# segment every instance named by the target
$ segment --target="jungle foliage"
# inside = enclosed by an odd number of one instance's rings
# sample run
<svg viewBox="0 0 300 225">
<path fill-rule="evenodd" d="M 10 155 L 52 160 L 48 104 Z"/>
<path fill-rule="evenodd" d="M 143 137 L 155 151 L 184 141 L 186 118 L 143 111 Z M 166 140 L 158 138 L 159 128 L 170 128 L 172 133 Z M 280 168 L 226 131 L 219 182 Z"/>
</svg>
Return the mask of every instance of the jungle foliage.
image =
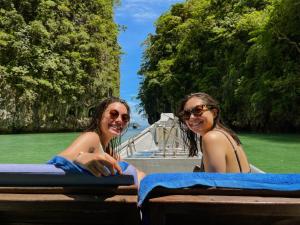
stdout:
<svg viewBox="0 0 300 225">
<path fill-rule="evenodd" d="M 299 131 L 300 125 L 300 1 L 298 0 L 187 0 L 186 2 L 173 5 L 169 11 L 159 17 L 156 23 L 156 34 L 150 34 L 145 42 L 146 47 L 140 71 L 141 83 L 139 94 L 141 105 L 151 124 L 159 118 L 161 112 L 174 112 L 180 100 L 187 94 L 194 92 L 206 92 L 219 100 L 226 124 L 236 129 L 240 129 L 256 131 Z"/>
<path fill-rule="evenodd" d="M 119 95 L 119 64 L 120 48 L 117 42 L 118 27 L 113 20 L 113 9 L 114 1 L 108 0 L 0 0 L 0 105 L 0 124 L 1 130 L 16 132 L 23 131 L 74 129 L 82 125 L 94 106 L 100 99 L 109 95 Z"/>
</svg>

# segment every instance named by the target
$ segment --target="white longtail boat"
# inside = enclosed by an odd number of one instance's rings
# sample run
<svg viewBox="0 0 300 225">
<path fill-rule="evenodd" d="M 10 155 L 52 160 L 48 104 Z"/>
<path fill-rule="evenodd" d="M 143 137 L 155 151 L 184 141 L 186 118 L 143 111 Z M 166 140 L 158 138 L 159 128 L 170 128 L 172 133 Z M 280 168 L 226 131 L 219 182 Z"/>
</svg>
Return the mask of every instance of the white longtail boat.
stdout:
<svg viewBox="0 0 300 225">
<path fill-rule="evenodd" d="M 295 180 L 296 189 L 290 190 L 276 191 L 263 188 L 258 190 L 243 188 L 226 188 L 203 186 L 194 186 L 183 188 L 166 188 L 159 184 L 148 196 L 142 208 L 138 208 L 138 197 L 147 185 L 146 179 L 158 175 L 162 172 L 172 175 L 170 172 L 191 172 L 194 165 L 200 163 L 201 156 L 189 158 L 180 138 L 180 131 L 172 114 L 162 114 L 161 120 L 152 125 L 136 136 L 123 143 L 121 147 L 121 157 L 147 173 L 152 173 L 143 179 L 138 194 L 138 187 L 133 184 L 133 178 L 129 176 L 104 177 L 98 178 L 85 175 L 69 175 L 51 165 L 35 165 L 44 171 L 34 169 L 29 165 L 16 165 L 15 169 L 11 171 L 12 166 L 0 165 L 0 224 L 7 225 L 111 225 L 123 224 L 130 225 L 137 225 L 142 223 L 152 225 L 206 224 L 213 225 L 296 225 L 300 224 L 300 175 L 291 175 L 291 179 Z M 258 168 L 251 166 L 253 172 L 262 173 Z M 184 176 L 193 176 L 193 173 L 185 173 Z M 257 176 L 262 174 L 245 174 L 246 176 L 253 175 Z M 140 215 L 140 209 L 142 209 L 142 219 Z"/>
</svg>

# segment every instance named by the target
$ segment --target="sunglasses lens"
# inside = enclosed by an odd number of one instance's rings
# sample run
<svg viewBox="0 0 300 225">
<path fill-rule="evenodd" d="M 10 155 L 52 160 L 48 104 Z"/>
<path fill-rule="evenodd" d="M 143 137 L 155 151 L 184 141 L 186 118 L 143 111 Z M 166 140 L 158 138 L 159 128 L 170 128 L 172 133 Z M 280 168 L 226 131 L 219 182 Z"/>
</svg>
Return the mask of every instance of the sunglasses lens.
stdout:
<svg viewBox="0 0 300 225">
<path fill-rule="evenodd" d="M 111 110 L 110 113 L 111 118 L 114 120 L 118 118 L 120 114 L 117 110 Z M 125 123 L 129 122 L 130 118 L 131 117 L 127 114 L 122 114 L 121 117 L 122 121 Z"/>
<path fill-rule="evenodd" d="M 118 118 L 119 114 L 119 112 L 115 110 L 111 110 L 110 113 L 111 118 L 114 119 Z"/>
<path fill-rule="evenodd" d="M 190 116 L 191 116 L 191 112 L 189 111 L 184 111 L 183 114 L 182 118 L 185 120 L 189 120 Z"/>
<path fill-rule="evenodd" d="M 192 114 L 197 117 L 202 115 L 203 114 L 205 105 L 199 105 L 197 106 L 196 106 L 190 110 L 184 110 L 180 115 L 183 120 L 189 120 L 191 115 Z"/>
<path fill-rule="evenodd" d="M 122 117 L 122 121 L 126 123 L 129 122 L 130 118 L 131 117 L 127 114 L 123 114 Z"/>
<path fill-rule="evenodd" d="M 194 108 L 192 110 L 193 115 L 197 116 L 201 116 L 203 113 L 203 105 L 198 105 L 200 106 L 197 106 Z"/>
</svg>

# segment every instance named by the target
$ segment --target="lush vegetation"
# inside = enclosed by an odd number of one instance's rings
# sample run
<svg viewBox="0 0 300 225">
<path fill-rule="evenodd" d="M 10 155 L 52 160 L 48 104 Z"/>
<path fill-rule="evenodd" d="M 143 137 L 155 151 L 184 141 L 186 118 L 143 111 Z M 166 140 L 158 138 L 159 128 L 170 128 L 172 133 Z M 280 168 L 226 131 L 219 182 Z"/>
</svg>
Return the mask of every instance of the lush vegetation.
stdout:
<svg viewBox="0 0 300 225">
<path fill-rule="evenodd" d="M 119 64 L 120 48 L 117 42 L 118 27 L 113 20 L 113 0 L 91 0 L 87 1 L 77 0 L 0 0 L 0 105 L 0 126 L 2 131 L 10 131 L 15 132 L 24 130 L 28 131 L 70 129 L 78 128 L 85 120 L 96 103 L 105 96 L 119 94 Z"/>
<path fill-rule="evenodd" d="M 139 92 L 139 100 L 151 124 L 159 118 L 161 112 L 175 111 L 179 100 L 185 95 L 194 92 L 207 92 L 219 100 L 227 124 L 236 129 L 263 131 L 299 131 L 300 125 L 300 7 L 299 0 L 188 0 L 184 3 L 176 4 L 156 21 L 156 34 L 150 34 L 145 42 L 146 48 L 140 72 L 141 78 L 141 86 Z"/>
</svg>

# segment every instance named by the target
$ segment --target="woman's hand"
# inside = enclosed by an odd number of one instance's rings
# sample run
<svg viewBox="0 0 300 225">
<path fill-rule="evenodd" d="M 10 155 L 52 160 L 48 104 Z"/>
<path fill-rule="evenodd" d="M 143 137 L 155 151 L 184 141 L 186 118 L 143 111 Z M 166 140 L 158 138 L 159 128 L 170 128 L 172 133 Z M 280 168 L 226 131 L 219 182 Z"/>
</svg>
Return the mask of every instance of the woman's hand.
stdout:
<svg viewBox="0 0 300 225">
<path fill-rule="evenodd" d="M 74 163 L 78 164 L 89 171 L 94 175 L 99 177 L 100 176 L 107 176 L 116 174 L 115 169 L 120 175 L 122 172 L 121 168 L 118 164 L 117 160 L 116 160 L 108 154 L 106 153 L 102 154 L 96 153 L 92 153 L 80 152 L 74 161 Z"/>
</svg>

